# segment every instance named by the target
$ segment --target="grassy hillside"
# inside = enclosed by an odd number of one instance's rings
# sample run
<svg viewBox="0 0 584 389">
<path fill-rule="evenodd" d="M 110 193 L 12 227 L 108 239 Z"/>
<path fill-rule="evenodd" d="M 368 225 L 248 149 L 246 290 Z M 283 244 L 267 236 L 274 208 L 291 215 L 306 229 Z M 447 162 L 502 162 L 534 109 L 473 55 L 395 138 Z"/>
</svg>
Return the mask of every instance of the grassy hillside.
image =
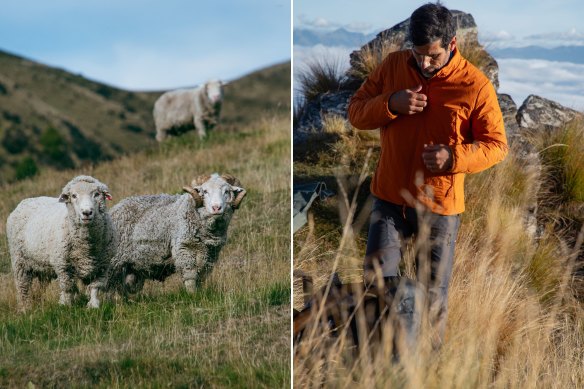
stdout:
<svg viewBox="0 0 584 389">
<path fill-rule="evenodd" d="M 0 209 L 0 387 L 24 387 L 31 383 L 37 387 L 271 387 L 288 387 L 290 383 L 289 313 L 290 309 L 289 261 L 290 159 L 289 79 L 290 64 L 282 64 L 229 84 L 226 91 L 225 130 L 212 132 L 208 139 L 201 143 L 193 132 L 158 146 L 80 169 L 61 171 L 46 169 L 34 178 L 3 185 Z M 27 314 L 17 314 L 15 293 L 5 235 L 5 221 L 9 213 L 23 198 L 41 195 L 57 196 L 62 186 L 76 174 L 90 174 L 108 184 L 114 199 L 113 204 L 127 196 L 150 193 L 176 193 L 196 175 L 214 172 L 230 172 L 240 179 L 248 194 L 230 224 L 227 244 L 221 252 L 218 263 L 194 295 L 185 293 L 177 276 L 163 283 L 149 282 L 142 293 L 129 302 L 117 301 L 105 303 L 98 310 L 86 310 L 83 299 L 71 308 L 58 306 L 58 287 L 54 281 L 43 294 L 35 283 L 35 308 Z M 237 107 L 246 108 L 237 113 Z"/>
<path fill-rule="evenodd" d="M 428 327 L 423 331 L 418 349 L 398 363 L 391 364 L 392 342 L 382 343 L 376 350 L 365 347 L 361 353 L 353 353 L 345 346 L 351 342 L 342 336 L 332 340 L 320 335 L 309 339 L 294 351 L 294 382 L 297 387 L 319 386 L 328 387 L 350 386 L 364 388 L 380 387 L 427 388 L 521 388 L 582 387 L 584 383 L 584 323 L 582 269 L 583 260 L 582 241 L 583 204 L 581 195 L 583 154 L 578 140 L 584 133 L 584 123 L 576 122 L 552 135 L 533 140 L 539 149 L 544 165 L 542 175 L 533 174 L 512 152 L 503 163 L 482 173 L 468 176 L 466 186 L 467 211 L 463 215 L 457 242 L 453 275 L 449 291 L 449 313 L 445 343 L 440 350 L 432 351 Z M 344 283 L 361 281 L 370 205 L 368 200 L 370 177 L 380 154 L 376 132 L 357 132 L 341 117 L 330 117 L 325 120 L 323 134 L 294 149 L 294 182 L 323 180 L 338 196 L 313 204 L 308 224 L 294 235 L 294 267 L 314 277 L 315 288 L 323 287 L 333 272 L 337 272 Z M 539 199 L 539 221 L 544 225 L 537 239 L 526 231 L 524 218 L 534 198 Z M 405 251 L 401 273 L 413 278 L 415 247 L 410 244 Z M 302 309 L 302 288 L 300 280 L 294 280 L 294 308 Z"/>
<path fill-rule="evenodd" d="M 92 81 L 80 76 L 0 51 L 0 183 L 10 182 L 30 176 L 48 166 L 60 169 L 79 167 L 156 146 L 154 139 L 155 131 L 152 116 L 153 103 L 162 92 L 130 92 Z M 290 102 L 286 97 L 285 84 L 289 84 L 290 64 L 281 64 L 260 71 L 232 82 L 225 88 L 224 128 L 231 129 L 258 117 L 258 113 L 267 110 L 282 112 Z M 193 86 L 189 80 L 185 80 L 185 87 Z"/>
</svg>

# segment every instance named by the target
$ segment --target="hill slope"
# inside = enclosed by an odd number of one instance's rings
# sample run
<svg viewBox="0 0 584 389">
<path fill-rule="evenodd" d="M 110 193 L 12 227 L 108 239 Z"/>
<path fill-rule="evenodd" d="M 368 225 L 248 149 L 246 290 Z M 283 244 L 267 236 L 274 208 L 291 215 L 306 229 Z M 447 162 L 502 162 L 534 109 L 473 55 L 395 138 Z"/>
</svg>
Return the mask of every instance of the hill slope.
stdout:
<svg viewBox="0 0 584 389">
<path fill-rule="evenodd" d="M 289 277 L 290 261 L 290 110 L 290 64 L 283 64 L 258 72 L 229 84 L 226 91 L 225 130 L 212 132 L 206 141 L 200 141 L 194 132 L 145 150 L 75 170 L 45 169 L 36 177 L 0 186 L 3 195 L 0 199 L 0 355 L 0 387 L 164 387 L 290 387 L 290 348 L 289 339 L 290 286 Z M 227 242 L 210 274 L 193 295 L 185 294 L 178 277 L 173 276 L 164 283 L 148 282 L 143 292 L 128 301 L 105 302 L 98 310 L 86 310 L 83 297 L 72 307 L 58 306 L 58 286 L 54 280 L 44 292 L 34 284 L 35 308 L 27 314 L 17 314 L 14 284 L 5 235 L 5 222 L 8 215 L 23 198 L 41 195 L 57 196 L 63 185 L 76 174 L 89 174 L 107 183 L 116 203 L 127 196 L 150 193 L 177 193 L 198 174 L 215 172 L 230 172 L 240 179 L 248 194 L 230 224 Z"/>
<path fill-rule="evenodd" d="M 0 183 L 8 182 L 31 175 L 37 166 L 52 166 L 56 168 L 70 168 L 109 159 L 155 145 L 154 137 L 155 131 L 151 114 L 154 101 L 162 92 L 130 92 L 89 80 L 80 76 L 0 51 Z M 280 64 L 254 73 L 232 82 L 225 87 L 225 107 L 223 117 L 227 126 L 231 128 L 257 115 L 258 110 L 281 103 L 281 110 L 286 108 L 285 84 L 289 82 L 290 64 Z"/>
</svg>

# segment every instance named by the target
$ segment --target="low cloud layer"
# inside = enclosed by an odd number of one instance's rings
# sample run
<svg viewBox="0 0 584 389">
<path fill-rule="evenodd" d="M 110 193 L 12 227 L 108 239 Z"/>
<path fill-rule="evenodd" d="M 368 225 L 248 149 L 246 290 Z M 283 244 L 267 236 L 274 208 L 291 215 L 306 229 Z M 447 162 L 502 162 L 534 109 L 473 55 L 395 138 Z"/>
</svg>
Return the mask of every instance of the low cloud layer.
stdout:
<svg viewBox="0 0 584 389">
<path fill-rule="evenodd" d="M 579 110 L 584 111 L 584 80 L 582 76 L 584 72 L 584 65 L 565 62 L 558 62 L 542 60 L 508 59 L 497 59 L 499 66 L 499 75 L 500 85 L 499 92 L 510 94 L 519 107 L 528 95 L 533 94 L 555 101 L 565 106 Z"/>
<path fill-rule="evenodd" d="M 565 106 L 579 110 L 584 111 L 584 77 L 584 65 L 571 63 L 540 60 L 508 59 L 497 59 L 499 66 L 500 93 L 505 93 L 510 95 L 519 107 L 528 95 L 533 94 L 555 101 Z M 295 87 L 297 87 L 297 74 L 305 69 L 306 62 L 313 60 L 323 60 L 338 61 L 342 70 L 347 70 L 349 66 L 349 54 L 355 49 L 342 47 L 327 47 L 318 45 L 313 47 L 304 47 L 294 46 L 294 75 Z M 300 92 L 296 90 L 295 95 Z"/>
<path fill-rule="evenodd" d="M 572 28 L 566 31 L 535 34 L 521 37 L 515 36 L 504 30 L 494 31 L 479 31 L 479 41 L 488 48 L 505 48 L 533 46 L 538 46 L 546 48 L 552 48 L 562 46 L 584 46 L 584 34 L 575 28 Z"/>
</svg>

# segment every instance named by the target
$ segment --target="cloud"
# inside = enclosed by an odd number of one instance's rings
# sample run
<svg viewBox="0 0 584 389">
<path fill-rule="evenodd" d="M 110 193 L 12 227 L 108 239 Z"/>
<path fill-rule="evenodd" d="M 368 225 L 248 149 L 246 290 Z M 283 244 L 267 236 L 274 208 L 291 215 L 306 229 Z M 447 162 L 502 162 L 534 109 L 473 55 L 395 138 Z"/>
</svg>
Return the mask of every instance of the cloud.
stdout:
<svg viewBox="0 0 584 389">
<path fill-rule="evenodd" d="M 584 42 L 584 33 L 579 32 L 574 28 L 569 29 L 571 30 L 560 32 L 553 32 L 540 34 L 536 34 L 530 35 L 525 37 L 525 39 L 530 40 L 539 40 L 548 41 L 552 40 L 565 41 L 574 42 L 572 41 L 580 42 Z"/>
<path fill-rule="evenodd" d="M 482 31 L 479 31 L 479 35 L 480 41 L 486 42 L 497 41 L 508 41 L 517 39 L 513 36 L 513 35 L 508 32 L 504 30 L 497 31 L 495 32 L 486 30 L 484 31 L 480 30 Z"/>
<path fill-rule="evenodd" d="M 579 110 L 584 112 L 584 78 L 580 75 L 584 74 L 584 65 L 571 63 L 540 60 L 506 59 L 498 59 L 500 87 L 499 92 L 511 95 L 516 104 L 520 106 L 529 94 L 534 94 L 555 101 L 565 106 Z M 306 64 L 313 60 L 337 61 L 341 70 L 346 71 L 349 67 L 349 56 L 353 49 L 348 48 L 317 46 L 307 47 L 294 46 L 294 63 L 295 101 L 299 95 L 297 79 L 298 74 L 306 69 Z"/>
<path fill-rule="evenodd" d="M 580 46 L 584 45 L 584 33 L 577 31 L 574 27 L 569 30 L 536 34 L 519 37 L 513 35 L 504 30 L 496 32 L 491 31 L 479 32 L 479 41 L 489 47 L 501 49 L 508 48 L 524 47 L 533 45 L 548 48 L 552 48 L 561 46 L 576 45 Z"/>
<path fill-rule="evenodd" d="M 311 18 L 306 16 L 305 14 L 300 14 L 297 18 L 297 22 L 295 23 L 295 27 L 305 28 L 322 29 L 330 30 L 335 29 L 340 27 L 340 24 L 332 22 L 322 17 Z"/>
<path fill-rule="evenodd" d="M 510 94 L 517 105 L 520 106 L 528 95 L 533 94 L 555 101 L 565 106 L 579 110 L 584 112 L 584 80 L 581 76 L 584 72 L 584 65 L 571 63 L 540 60 L 508 59 L 498 59 L 500 87 L 498 92 Z"/>
<path fill-rule="evenodd" d="M 371 23 L 360 21 L 355 21 L 347 24 L 343 24 L 338 22 L 334 22 L 328 19 L 321 17 L 312 18 L 308 17 L 304 14 L 300 14 L 294 24 L 294 28 L 300 28 L 322 30 L 332 31 L 341 28 L 354 32 L 359 32 L 367 34 L 373 31 L 378 31 L 382 29 L 375 29 Z"/>
</svg>

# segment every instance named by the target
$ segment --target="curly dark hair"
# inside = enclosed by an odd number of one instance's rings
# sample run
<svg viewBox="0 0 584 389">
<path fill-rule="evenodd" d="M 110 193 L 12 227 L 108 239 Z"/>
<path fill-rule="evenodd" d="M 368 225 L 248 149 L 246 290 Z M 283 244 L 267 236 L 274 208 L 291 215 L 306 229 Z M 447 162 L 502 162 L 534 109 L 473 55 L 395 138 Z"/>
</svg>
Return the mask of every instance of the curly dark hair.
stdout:
<svg viewBox="0 0 584 389">
<path fill-rule="evenodd" d="M 428 3 L 415 10 L 410 17 L 409 32 L 410 39 L 414 46 L 422 46 L 441 39 L 442 47 L 446 48 L 456 34 L 456 23 L 453 16 L 449 10 L 438 2 L 436 3 Z"/>
</svg>

